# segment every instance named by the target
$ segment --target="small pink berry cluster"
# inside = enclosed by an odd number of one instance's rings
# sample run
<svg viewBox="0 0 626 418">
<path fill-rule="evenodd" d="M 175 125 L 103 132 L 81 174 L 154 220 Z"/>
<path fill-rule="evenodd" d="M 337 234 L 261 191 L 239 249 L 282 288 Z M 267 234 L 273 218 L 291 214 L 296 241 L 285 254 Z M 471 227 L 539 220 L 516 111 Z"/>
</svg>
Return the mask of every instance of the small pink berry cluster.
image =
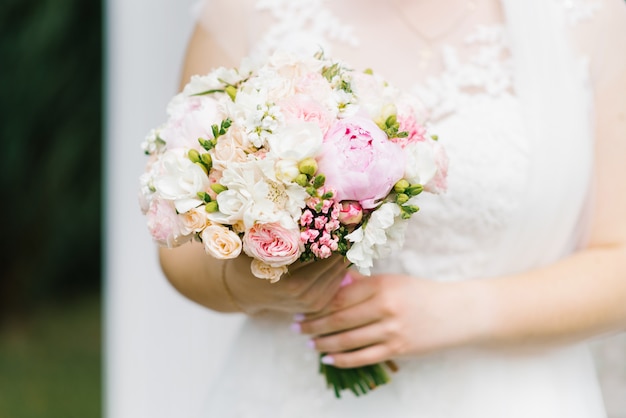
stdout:
<svg viewBox="0 0 626 418">
<path fill-rule="evenodd" d="M 330 257 L 332 253 L 338 250 L 340 237 L 337 233 L 341 225 L 338 219 L 340 214 L 341 206 L 331 198 L 335 194 L 331 191 L 321 189 L 317 192 L 319 197 L 310 197 L 307 202 L 307 207 L 303 212 L 300 219 L 301 233 L 301 240 L 308 251 L 304 251 L 305 259 L 310 259 L 311 255 L 319 259 L 324 259 Z"/>
</svg>

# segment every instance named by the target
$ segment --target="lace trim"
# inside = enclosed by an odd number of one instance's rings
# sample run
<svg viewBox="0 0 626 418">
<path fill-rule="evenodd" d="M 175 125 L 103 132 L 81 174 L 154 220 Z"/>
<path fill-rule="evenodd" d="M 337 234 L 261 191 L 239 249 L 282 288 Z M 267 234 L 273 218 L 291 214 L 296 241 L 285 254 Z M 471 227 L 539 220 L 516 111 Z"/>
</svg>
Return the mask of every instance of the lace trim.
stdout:
<svg viewBox="0 0 626 418">
<path fill-rule="evenodd" d="M 591 19 L 594 15 L 596 11 L 600 9 L 601 5 L 599 1 L 591 0 L 558 0 L 562 5 L 566 13 L 568 21 L 572 26 L 580 22 Z"/>
<path fill-rule="evenodd" d="M 451 46 L 444 46 L 441 51 L 444 70 L 437 76 L 429 78 L 426 82 L 417 85 L 413 90 L 431 112 L 432 121 L 440 120 L 453 113 L 464 103 L 472 97 L 481 96 L 500 97 L 513 91 L 513 68 L 505 28 L 501 25 L 480 26 L 466 38 L 464 45 L 471 51 L 465 59 L 461 59 L 458 49 Z"/>
<path fill-rule="evenodd" d="M 358 46 L 358 40 L 353 33 L 352 27 L 341 22 L 325 5 L 325 0 L 258 0 L 256 4 L 256 10 L 270 12 L 275 21 L 264 36 L 261 42 L 261 49 L 267 52 L 279 46 L 283 46 L 290 40 L 304 42 L 308 45 L 301 49 L 310 49 L 310 46 L 317 46 L 329 51 L 332 41 L 345 43 L 351 46 Z"/>
</svg>

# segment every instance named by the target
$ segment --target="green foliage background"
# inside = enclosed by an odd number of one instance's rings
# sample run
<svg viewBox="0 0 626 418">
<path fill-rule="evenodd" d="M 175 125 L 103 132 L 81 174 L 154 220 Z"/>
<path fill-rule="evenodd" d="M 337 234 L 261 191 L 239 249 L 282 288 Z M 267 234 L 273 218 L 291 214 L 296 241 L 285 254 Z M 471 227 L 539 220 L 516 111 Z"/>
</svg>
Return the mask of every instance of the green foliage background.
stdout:
<svg viewBox="0 0 626 418">
<path fill-rule="evenodd" d="M 102 2 L 70 0 L 0 0 L 0 215 L 2 248 L 0 252 L 0 418 L 72 418 L 97 417 L 101 415 L 101 236 L 102 80 Z"/>
<path fill-rule="evenodd" d="M 6 249 L 0 252 L 0 319 L 17 314 L 27 314 L 39 303 L 100 290 L 101 215 L 102 49 L 102 3 L 98 1 L 56 0 L 3 0 L 0 9 L 0 189 L 2 198 L 2 240 Z"/>
</svg>

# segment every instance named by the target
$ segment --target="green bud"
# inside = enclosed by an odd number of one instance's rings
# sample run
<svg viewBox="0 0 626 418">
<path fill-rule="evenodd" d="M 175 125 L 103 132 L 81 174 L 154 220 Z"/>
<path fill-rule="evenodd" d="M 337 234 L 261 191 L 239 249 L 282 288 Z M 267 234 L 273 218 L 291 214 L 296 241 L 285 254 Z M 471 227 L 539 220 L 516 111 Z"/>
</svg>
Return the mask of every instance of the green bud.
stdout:
<svg viewBox="0 0 626 418">
<path fill-rule="evenodd" d="M 325 182 L 326 179 L 324 175 L 321 174 L 316 176 L 313 182 L 313 186 L 316 190 L 317 189 L 323 186 Z"/>
<path fill-rule="evenodd" d="M 369 75 L 373 75 L 374 73 L 372 69 L 370 68 L 368 68 L 364 70 L 364 73 Z"/>
<path fill-rule="evenodd" d="M 414 205 L 407 205 L 403 206 L 399 206 L 402 211 L 402 219 L 407 219 L 411 217 L 414 213 L 420 210 L 420 208 Z"/>
<path fill-rule="evenodd" d="M 394 114 L 392 114 L 388 116 L 385 122 L 386 126 L 391 128 L 392 127 L 396 127 L 396 129 L 399 125 L 399 123 L 397 121 L 397 116 Z"/>
<path fill-rule="evenodd" d="M 193 163 L 195 164 L 201 168 L 202 168 L 202 169 L 205 173 L 206 174 L 208 175 L 208 169 L 205 165 L 200 162 L 195 162 L 197 163 Z"/>
<path fill-rule="evenodd" d="M 234 86 L 230 85 L 228 86 L 227 86 L 225 90 L 228 95 L 231 99 L 234 102 L 237 94 L 237 88 Z"/>
<path fill-rule="evenodd" d="M 214 183 L 210 185 L 210 188 L 217 194 L 218 194 L 224 191 L 228 190 L 228 188 L 218 183 Z"/>
<path fill-rule="evenodd" d="M 192 162 L 196 163 L 200 162 L 200 155 L 197 150 L 191 149 L 188 152 L 188 157 Z"/>
<path fill-rule="evenodd" d="M 405 192 L 411 197 L 419 195 L 424 189 L 424 187 L 420 184 L 414 184 L 416 185 L 411 185 L 411 186 L 407 188 Z"/>
<path fill-rule="evenodd" d="M 218 205 L 219 204 L 215 201 L 211 201 L 211 202 L 206 203 L 205 208 L 206 212 L 211 213 L 217 212 L 219 210 Z"/>
<path fill-rule="evenodd" d="M 212 158 L 209 153 L 205 153 L 201 155 L 201 157 L 202 163 L 206 165 L 208 169 L 212 167 Z"/>
<path fill-rule="evenodd" d="M 211 202 L 212 200 L 209 194 L 205 192 L 199 192 L 198 191 L 197 196 L 201 199 L 206 203 Z"/>
<path fill-rule="evenodd" d="M 202 138 L 198 138 L 198 141 L 203 148 L 207 151 L 209 151 L 214 148 L 217 141 L 215 139 L 209 140 L 204 139 Z"/>
<path fill-rule="evenodd" d="M 400 179 L 394 186 L 394 191 L 397 193 L 404 193 L 406 189 L 410 186 L 410 184 L 407 180 L 403 179 Z"/>
<path fill-rule="evenodd" d="M 403 193 L 399 193 L 396 197 L 396 203 L 400 205 L 402 205 L 409 201 L 409 197 L 408 195 Z"/>
<path fill-rule="evenodd" d="M 318 169 L 317 161 L 313 158 L 307 158 L 303 160 L 298 164 L 298 168 L 300 172 L 309 176 L 314 176 Z"/>
<path fill-rule="evenodd" d="M 431 138 L 435 141 L 437 141 L 439 139 L 438 135 L 432 135 Z"/>
<path fill-rule="evenodd" d="M 313 187 L 309 186 L 311 187 L 307 187 L 306 190 L 309 195 L 314 197 L 315 196 L 317 195 L 317 189 Z"/>
<path fill-rule="evenodd" d="M 294 178 L 294 182 L 302 187 L 307 187 L 309 181 L 307 176 L 308 175 L 300 173 L 302 174 L 297 175 L 295 179 Z"/>
</svg>

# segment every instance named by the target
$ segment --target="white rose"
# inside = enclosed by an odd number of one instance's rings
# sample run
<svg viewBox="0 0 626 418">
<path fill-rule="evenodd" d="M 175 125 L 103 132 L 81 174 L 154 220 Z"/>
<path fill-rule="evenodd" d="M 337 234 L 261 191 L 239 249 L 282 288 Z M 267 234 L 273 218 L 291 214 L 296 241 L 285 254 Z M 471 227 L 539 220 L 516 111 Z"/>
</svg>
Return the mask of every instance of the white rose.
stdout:
<svg viewBox="0 0 626 418">
<path fill-rule="evenodd" d="M 281 159 L 276 162 L 275 167 L 275 173 L 277 180 L 284 182 L 292 182 L 300 173 L 298 166 L 298 162 L 294 160 L 287 160 Z"/>
<path fill-rule="evenodd" d="M 219 212 L 209 215 L 209 219 L 215 220 L 216 222 L 229 224 L 233 224 L 242 220 L 245 209 L 249 206 L 249 199 L 239 192 L 235 190 L 227 190 L 218 194 L 217 199 L 219 210 Z"/>
<path fill-rule="evenodd" d="M 192 162 L 186 155 L 186 150 L 177 149 L 166 152 L 163 156 L 160 162 L 161 166 L 161 174 L 154 179 L 154 186 L 156 190 L 163 198 L 174 201 L 174 204 L 178 213 L 184 213 L 193 208 L 198 206 L 204 202 L 198 198 L 198 193 L 208 190 L 210 186 L 209 180 L 202 168 Z"/>
<path fill-rule="evenodd" d="M 317 123 L 306 122 L 300 123 L 293 123 L 281 129 L 268 139 L 269 148 L 271 153 L 280 159 L 290 159 L 300 161 L 310 157 L 316 156 L 320 151 L 323 141 L 323 134 Z"/>
<path fill-rule="evenodd" d="M 412 184 L 420 184 L 424 185 L 431 181 L 437 172 L 437 165 L 436 163 L 432 145 L 425 141 L 423 142 L 416 142 L 409 144 L 405 147 L 406 162 L 405 175 L 405 179 Z"/>
<path fill-rule="evenodd" d="M 237 257 L 241 254 L 242 248 L 242 242 L 238 235 L 229 229 L 219 225 L 209 225 L 200 233 L 206 253 L 218 259 L 232 259 Z"/>
<path fill-rule="evenodd" d="M 283 274 L 287 273 L 288 269 L 288 266 L 273 267 L 257 259 L 253 259 L 251 263 L 251 270 L 253 275 L 258 278 L 269 280 L 271 284 L 279 281 Z"/>
</svg>

